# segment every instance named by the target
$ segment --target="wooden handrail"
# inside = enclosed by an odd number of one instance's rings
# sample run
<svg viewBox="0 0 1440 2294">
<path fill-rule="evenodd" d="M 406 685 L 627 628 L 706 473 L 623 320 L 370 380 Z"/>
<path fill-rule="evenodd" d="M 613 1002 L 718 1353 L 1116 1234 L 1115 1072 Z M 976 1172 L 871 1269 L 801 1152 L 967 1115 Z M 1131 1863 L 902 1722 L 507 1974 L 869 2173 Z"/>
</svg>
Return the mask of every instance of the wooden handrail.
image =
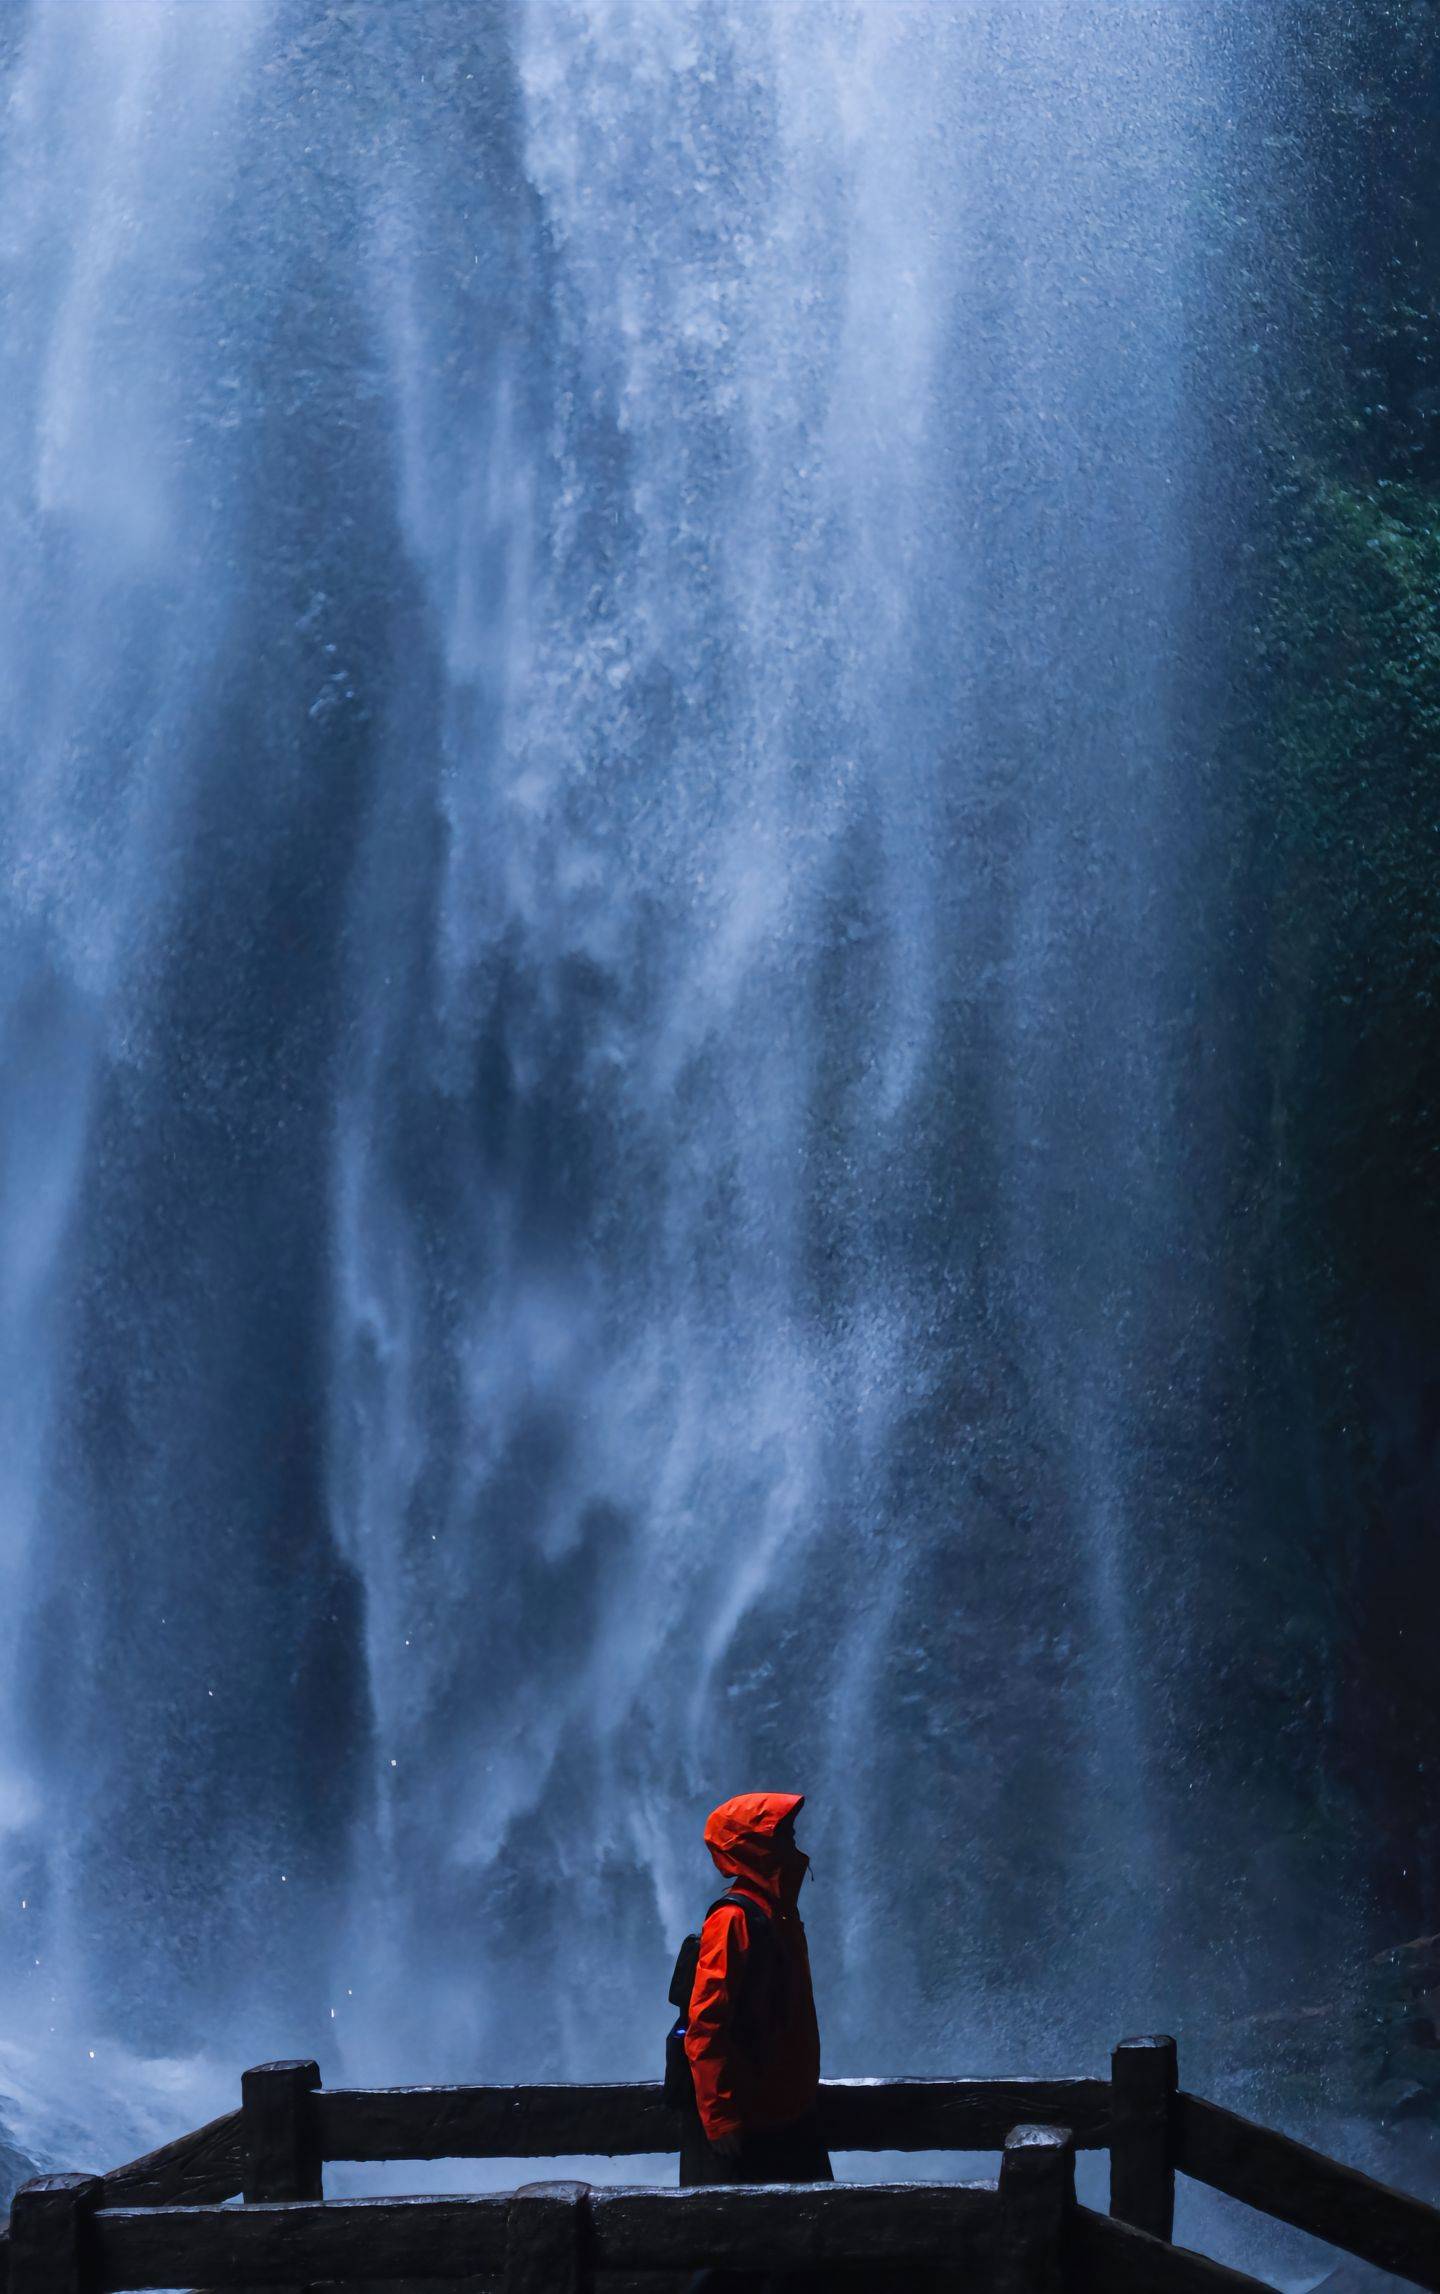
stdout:
<svg viewBox="0 0 1440 2294">
<path fill-rule="evenodd" d="M 191 2207 L 100 2208 L 85 2222 L 83 2294 L 127 2294 L 201 2280 L 218 2294 L 316 2279 L 340 2284 L 378 2280 L 493 2280 L 500 2294 L 526 2294 L 540 2284 L 559 2294 L 581 2294 L 595 2272 L 685 2271 L 708 2265 L 753 2270 L 869 2266 L 960 2269 L 979 2294 L 1270 2294 L 1260 2282 L 1117 2221 L 1073 2206 L 1073 2149 L 1064 2130 L 1023 2129 L 1007 2145 L 999 2184 L 672 2189 L 551 2184 L 476 2196 Z M 52 2178 L 51 2200 L 63 2200 L 67 2181 L 81 2197 L 84 2178 Z M 80 2240 L 56 2241 L 56 2255 L 80 2250 Z"/>
<path fill-rule="evenodd" d="M 325 2089 L 313 2061 L 269 2065 L 245 2074 L 243 2107 L 103 2176 L 40 2177 L 16 2197 L 10 2236 L 0 2232 L 0 2294 L 86 2294 L 179 2284 L 292 2287 L 306 2279 L 501 2276 L 504 2294 L 577 2293 L 593 2267 L 632 2272 L 717 2264 L 952 2263 L 960 2240 L 969 2276 L 999 2294 L 1253 2294 L 1259 2283 L 1168 2243 L 1176 2169 L 1424 2289 L 1440 2294 L 1440 2210 L 1175 2086 L 1173 2042 L 1136 2039 L 1116 2049 L 1111 2079 L 835 2080 L 821 2083 L 824 2136 L 834 2150 L 1005 2150 L 1000 2184 L 801 2186 L 755 2191 L 538 2185 L 484 2197 L 323 2201 L 324 2161 L 625 2155 L 675 2151 L 681 2127 L 656 2084 Z M 1111 2216 L 1073 2206 L 1074 2148 L 1111 2150 Z M 244 2191 L 241 2210 L 219 2203 Z"/>
<path fill-rule="evenodd" d="M 166 2203 L 216 2203 L 238 2195 L 242 2187 L 243 2115 L 237 2109 L 161 2147 L 103 2175 L 106 2205 L 139 2206 Z"/>
<path fill-rule="evenodd" d="M 608 2085 L 478 2086 L 315 2090 L 313 2104 L 319 2148 L 324 2160 L 375 2162 L 406 2159 L 625 2156 L 674 2151 L 680 2128 L 657 2083 Z M 820 2085 L 820 2116 L 826 2142 L 839 2150 L 1000 2150 L 1010 2129 L 1021 2123 L 1070 2127 L 1081 2148 L 1103 2148 L 1110 2141 L 1110 2082 L 1080 2079 L 828 2080 Z"/>
<path fill-rule="evenodd" d="M 1069 2294 L 1274 2294 L 1269 2286 L 1210 2258 L 1155 2237 L 1121 2220 L 1081 2207 L 1076 2210 L 1070 2245 Z"/>
<path fill-rule="evenodd" d="M 1176 2166 L 1193 2178 L 1402 2278 L 1440 2294 L 1440 2211 L 1298 2142 L 1252 2122 L 1231 2111 L 1182 2092 L 1175 2099 L 1172 2142 Z"/>
<path fill-rule="evenodd" d="M 112 2207 L 143 2207 L 174 2203 L 215 2204 L 238 2195 L 242 2187 L 243 2123 L 241 2111 L 231 2111 L 101 2176 L 105 2203 Z M 0 2294 L 7 2294 L 10 2278 L 10 2238 L 8 2229 L 0 2229 Z"/>
<path fill-rule="evenodd" d="M 512 2196 L 499 2195 L 305 2202 L 224 2207 L 102 2209 L 91 2217 L 89 2247 L 94 2260 L 93 2294 L 200 2284 L 218 2290 L 332 2281 L 470 2278 L 505 2271 Z M 994 2226 L 995 2185 L 806 2186 L 745 2189 L 576 2188 L 586 2213 L 588 2259 L 592 2269 L 686 2270 L 710 2263 L 756 2269 L 885 2261 L 939 2266 L 964 2258 L 988 2287 L 991 2261 L 984 2234 Z"/>
</svg>

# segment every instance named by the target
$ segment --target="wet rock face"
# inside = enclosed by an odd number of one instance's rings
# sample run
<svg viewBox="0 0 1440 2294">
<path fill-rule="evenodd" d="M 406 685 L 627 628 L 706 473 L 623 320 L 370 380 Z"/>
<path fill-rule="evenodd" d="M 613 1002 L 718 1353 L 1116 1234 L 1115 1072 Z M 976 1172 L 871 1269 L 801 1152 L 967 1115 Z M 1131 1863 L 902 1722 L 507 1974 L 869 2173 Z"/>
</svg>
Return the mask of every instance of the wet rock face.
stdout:
<svg viewBox="0 0 1440 2294">
<path fill-rule="evenodd" d="M 1311 2294 L 1395 2294 L 1403 2282 L 1354 2257 L 1345 2257 L 1311 2289 Z"/>
<path fill-rule="evenodd" d="M 1440 1935 L 1424 1935 L 1384 1949 L 1356 1970 L 1340 1970 L 1330 1996 L 1236 2018 L 1227 2025 L 1217 2062 L 1221 2084 L 1232 2081 L 1252 2099 L 1244 2106 L 1300 2130 L 1332 2123 L 1336 2113 L 1380 2131 L 1422 2130 L 1440 2118 Z"/>
<path fill-rule="evenodd" d="M 14 2191 L 40 2170 L 39 2164 L 14 2142 L 4 2124 L 0 2121 L 0 2211 L 7 2210 Z"/>
<path fill-rule="evenodd" d="M 1421 1936 L 1376 1955 L 1370 1970 L 1370 1994 L 1373 2005 L 1372 2046 L 1379 2061 L 1374 2092 L 1387 2116 L 1401 2117 L 1440 2111 L 1440 1935 Z"/>
</svg>

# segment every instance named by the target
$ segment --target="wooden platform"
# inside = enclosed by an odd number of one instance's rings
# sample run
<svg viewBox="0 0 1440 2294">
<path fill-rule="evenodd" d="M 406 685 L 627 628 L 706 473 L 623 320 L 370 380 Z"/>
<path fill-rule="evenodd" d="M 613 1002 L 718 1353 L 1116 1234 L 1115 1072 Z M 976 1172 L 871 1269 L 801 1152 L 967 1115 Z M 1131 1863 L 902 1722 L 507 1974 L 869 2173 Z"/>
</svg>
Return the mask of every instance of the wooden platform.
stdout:
<svg viewBox="0 0 1440 2294">
<path fill-rule="evenodd" d="M 996 2152 L 997 2177 L 977 2182 L 686 2189 L 531 2182 L 509 2191 L 471 2196 L 325 2200 L 324 2166 L 332 2161 L 632 2156 L 679 2150 L 683 2125 L 654 2085 L 326 2089 L 312 2060 L 265 2065 L 243 2074 L 240 2109 L 108 2174 L 40 2176 L 17 2193 L 0 2247 L 0 2294 L 139 2294 L 152 2289 L 345 2288 L 356 2294 L 666 2294 L 700 2267 L 864 2275 L 865 2293 L 975 2294 L 1264 2294 L 1257 2282 L 1171 2243 L 1177 2171 L 1436 2294 L 1440 2294 L 1440 2211 L 1179 2088 L 1174 2041 L 1147 2037 L 1116 2048 L 1109 2079 L 825 2081 L 819 2102 L 825 2137 L 834 2150 Z M 1076 2204 L 1076 2148 L 1109 2151 L 1110 2214 Z"/>
</svg>

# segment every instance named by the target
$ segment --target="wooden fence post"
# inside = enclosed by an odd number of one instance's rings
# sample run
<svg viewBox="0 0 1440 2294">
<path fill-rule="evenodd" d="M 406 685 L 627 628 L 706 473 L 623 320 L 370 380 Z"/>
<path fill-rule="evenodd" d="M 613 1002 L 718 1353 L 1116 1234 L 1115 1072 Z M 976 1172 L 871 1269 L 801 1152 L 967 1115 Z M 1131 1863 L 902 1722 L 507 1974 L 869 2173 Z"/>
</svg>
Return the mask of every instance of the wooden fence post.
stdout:
<svg viewBox="0 0 1440 2294">
<path fill-rule="evenodd" d="M 89 2218 L 102 2201 L 103 2183 L 101 2177 L 79 2174 L 39 2176 L 25 2183 L 13 2196 L 10 2217 L 9 2294 L 88 2294 L 94 2283 Z"/>
<path fill-rule="evenodd" d="M 323 2163 L 311 2095 L 321 2084 L 319 2066 L 312 2060 L 286 2060 L 255 2067 L 242 2073 L 242 2197 L 244 2202 L 320 2200 L 323 2196 Z M 303 2286 L 279 2289 L 279 2294 L 306 2294 Z"/>
<path fill-rule="evenodd" d="M 1123 2040 L 1112 2055 L 1112 2123 L 1110 2180 L 1110 2215 L 1167 2242 L 1172 2238 L 1174 2211 L 1172 2104 L 1178 2088 L 1177 2050 L 1174 2038 L 1159 2036 Z"/>
<path fill-rule="evenodd" d="M 317 2200 L 323 2197 L 323 2167 L 311 2095 L 322 2084 L 317 2063 L 308 2060 L 275 2062 L 247 2070 L 242 2076 L 242 2108 L 243 2198 L 245 2202 Z"/>
<path fill-rule="evenodd" d="M 1001 2160 L 996 2265 L 996 2294 L 1062 2294 L 1066 2233 L 1074 2202 L 1074 2138 L 1070 2129 L 1021 2125 L 1007 2135 Z"/>
<path fill-rule="evenodd" d="M 586 2294 L 591 2282 L 588 2228 L 588 2184 L 564 2181 L 531 2183 L 517 2190 L 509 2203 L 506 2220 L 506 2256 L 502 2294 Z"/>
</svg>

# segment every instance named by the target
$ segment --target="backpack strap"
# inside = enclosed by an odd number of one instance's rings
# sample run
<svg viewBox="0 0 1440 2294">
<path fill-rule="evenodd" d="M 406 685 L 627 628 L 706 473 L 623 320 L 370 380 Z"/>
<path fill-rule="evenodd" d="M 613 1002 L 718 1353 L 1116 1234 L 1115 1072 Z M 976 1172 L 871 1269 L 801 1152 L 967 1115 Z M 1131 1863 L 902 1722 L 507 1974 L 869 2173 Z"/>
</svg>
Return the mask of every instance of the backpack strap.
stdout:
<svg viewBox="0 0 1440 2294">
<path fill-rule="evenodd" d="M 791 1983 L 770 1908 L 738 1888 L 721 1896 L 709 1908 L 710 1913 L 726 1906 L 741 1910 L 746 1923 L 745 1963 L 738 1996 L 732 2003 L 731 2031 L 741 2052 L 757 2069 L 770 2059 L 785 2013 Z"/>
<path fill-rule="evenodd" d="M 767 1908 L 755 1898 L 740 1891 L 725 1893 L 707 1908 L 706 1919 L 715 1911 L 726 1906 L 730 1906 L 741 1909 L 748 1917 L 753 1916 L 761 1922 L 763 1930 L 769 1930 L 772 1924 L 771 1915 Z"/>
<path fill-rule="evenodd" d="M 681 1944 L 672 1975 L 668 1996 L 670 2003 L 681 2010 L 682 2016 L 687 2012 L 695 1983 L 700 1945 L 699 1934 L 686 1935 Z M 720 1897 L 708 1907 L 705 1917 L 726 1905 L 738 1908 L 761 1923 L 761 1933 L 768 1933 L 771 1918 L 765 1908 L 749 1897 L 737 1892 Z"/>
<path fill-rule="evenodd" d="M 680 2009 L 683 2016 L 688 2010 L 697 1972 L 700 1941 L 698 1934 L 690 1934 L 685 1937 L 680 1945 L 671 1980 L 668 1996 L 669 2002 Z"/>
</svg>

